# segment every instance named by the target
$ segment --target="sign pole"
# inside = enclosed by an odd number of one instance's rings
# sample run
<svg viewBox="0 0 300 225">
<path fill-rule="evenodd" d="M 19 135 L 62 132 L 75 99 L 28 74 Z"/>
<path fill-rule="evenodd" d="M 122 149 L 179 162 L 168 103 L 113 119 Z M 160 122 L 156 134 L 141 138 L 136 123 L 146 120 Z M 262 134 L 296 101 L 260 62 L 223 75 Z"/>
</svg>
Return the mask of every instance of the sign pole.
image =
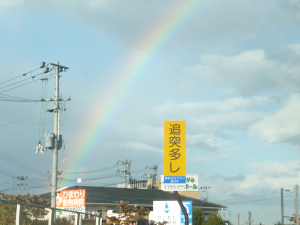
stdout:
<svg viewBox="0 0 300 225">
<path fill-rule="evenodd" d="M 178 202 L 185 217 L 185 225 L 189 225 L 189 218 L 187 212 L 177 191 L 174 191 L 174 194 Z"/>
</svg>

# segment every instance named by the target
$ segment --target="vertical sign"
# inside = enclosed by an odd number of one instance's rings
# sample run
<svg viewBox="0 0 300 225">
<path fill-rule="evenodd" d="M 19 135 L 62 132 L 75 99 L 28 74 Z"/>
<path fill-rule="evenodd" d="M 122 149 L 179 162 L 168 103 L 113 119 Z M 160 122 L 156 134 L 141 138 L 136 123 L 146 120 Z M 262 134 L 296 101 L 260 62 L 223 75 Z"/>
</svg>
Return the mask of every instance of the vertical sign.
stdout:
<svg viewBox="0 0 300 225">
<path fill-rule="evenodd" d="M 165 121 L 164 124 L 164 183 L 179 184 L 186 183 L 186 125 L 186 121 Z"/>
</svg>

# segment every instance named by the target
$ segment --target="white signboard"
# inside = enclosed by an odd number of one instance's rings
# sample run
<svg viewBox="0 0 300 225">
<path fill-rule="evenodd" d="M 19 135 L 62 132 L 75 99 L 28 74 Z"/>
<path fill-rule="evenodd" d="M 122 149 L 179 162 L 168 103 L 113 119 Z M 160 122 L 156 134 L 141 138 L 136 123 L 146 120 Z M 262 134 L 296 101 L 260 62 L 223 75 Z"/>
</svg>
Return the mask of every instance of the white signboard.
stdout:
<svg viewBox="0 0 300 225">
<path fill-rule="evenodd" d="M 186 178 L 186 190 L 184 191 L 198 191 L 198 176 L 200 175 L 187 175 Z"/>
<path fill-rule="evenodd" d="M 198 191 L 198 176 L 200 175 L 195 175 L 187 174 L 186 177 L 186 183 L 184 184 L 179 184 L 165 183 L 164 181 L 164 177 L 165 176 L 161 175 L 161 190 L 168 191 Z"/>
<path fill-rule="evenodd" d="M 176 201 L 153 201 L 153 218 L 155 222 L 156 223 L 161 222 L 161 223 L 165 221 L 167 222 L 167 225 L 185 225 L 185 218 L 183 213 L 178 202 Z M 183 204 L 188 214 L 189 220 L 189 225 L 192 225 L 192 201 L 183 201 Z"/>
</svg>

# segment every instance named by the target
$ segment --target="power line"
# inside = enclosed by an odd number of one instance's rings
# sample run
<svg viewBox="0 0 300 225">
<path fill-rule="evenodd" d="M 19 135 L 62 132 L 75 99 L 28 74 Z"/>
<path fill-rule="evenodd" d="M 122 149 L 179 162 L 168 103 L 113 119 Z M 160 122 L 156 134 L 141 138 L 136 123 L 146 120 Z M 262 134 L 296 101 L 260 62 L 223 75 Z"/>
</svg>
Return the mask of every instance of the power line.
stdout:
<svg viewBox="0 0 300 225">
<path fill-rule="evenodd" d="M 9 95 L 4 94 L 0 94 L 1 95 L 2 95 L 8 98 L 8 97 L 14 99 L 27 100 L 32 100 L 30 99 L 22 98 Z"/>
<path fill-rule="evenodd" d="M 0 159 L 1 159 L 6 162 L 14 165 L 28 171 L 32 173 L 39 174 L 39 175 L 44 174 L 44 173 L 39 170 L 35 168 L 25 164 L 1 152 L 0 153 Z"/>
<path fill-rule="evenodd" d="M 0 94 L 7 91 L 20 87 L 31 83 L 36 82 L 36 80 L 35 80 L 28 82 L 24 84 L 14 87 L 11 88 L 0 92 Z M 55 74 L 53 73 L 54 74 L 49 74 L 51 75 Z"/>
<path fill-rule="evenodd" d="M 2 170 L 0 170 L 0 174 L 2 174 L 8 176 L 14 176 L 14 175 Z"/>
<path fill-rule="evenodd" d="M 0 89 L 2 89 L 16 84 L 19 83 L 23 82 L 30 79 L 33 79 L 37 76 L 43 75 L 45 73 L 42 73 L 35 75 L 29 78 L 24 79 L 20 81 L 7 85 L 3 87 L 0 87 Z"/>
<path fill-rule="evenodd" d="M 119 177 L 118 175 L 114 173 L 112 173 L 98 177 L 86 178 L 85 181 L 97 180 L 101 179 L 110 178 Z M 68 179 L 64 178 L 61 180 L 68 181 L 75 181 L 78 179 Z"/>
<path fill-rule="evenodd" d="M 35 178 L 27 178 L 29 184 L 26 187 L 26 189 L 39 188 L 45 187 L 49 187 L 51 184 L 48 178 L 44 179 L 40 179 L 40 178 L 44 177 L 49 173 L 47 172 Z M 2 191 L 13 191 L 18 189 L 18 187 L 14 187 L 9 183 L 5 182 L 0 184 L 1 186 Z"/>
<path fill-rule="evenodd" d="M 114 173 L 110 173 L 110 174 L 103 175 L 98 177 L 94 177 L 83 179 L 82 182 L 91 181 L 93 181 L 103 179 L 115 178 L 119 177 L 119 175 Z M 70 182 L 75 182 L 78 180 L 76 179 L 69 179 L 63 178 L 62 180 L 66 182 L 72 183 Z M 138 170 L 132 172 L 138 173 L 143 172 L 147 169 L 142 169 Z M 116 183 L 117 184 L 120 182 Z"/>
<path fill-rule="evenodd" d="M 111 166 L 106 167 L 96 170 L 94 170 L 82 172 L 65 172 L 65 174 L 86 174 L 90 173 L 99 172 L 106 170 L 112 169 L 116 167 L 117 167 L 117 165 L 113 165 Z"/>
<path fill-rule="evenodd" d="M 3 95 L 5 94 L 0 94 L 0 101 L 4 101 L 19 102 L 39 102 L 42 100 L 35 100 L 31 99 L 19 98 L 13 96 Z"/>
<path fill-rule="evenodd" d="M 267 194 L 262 194 L 260 195 L 254 195 L 246 197 L 236 198 L 232 199 L 228 199 L 218 200 L 218 202 L 223 201 L 228 201 L 242 199 L 255 197 L 260 196 L 264 196 Z M 273 192 L 275 193 L 268 193 L 271 194 L 278 194 L 278 192 Z"/>
<path fill-rule="evenodd" d="M 44 113 L 39 113 L 41 114 L 38 114 L 28 117 L 21 119 L 16 121 L 1 125 L 0 126 L 1 127 L 16 123 L 22 121 L 35 117 L 40 115 Z"/>
<path fill-rule="evenodd" d="M 226 205 L 231 204 L 238 204 L 251 202 L 262 201 L 270 200 L 282 198 L 280 197 L 276 197 L 274 198 L 262 199 L 249 201 L 241 202 L 227 203 L 221 203 Z M 284 196 L 287 197 L 295 197 L 293 196 Z"/>
<path fill-rule="evenodd" d="M 21 77 L 26 76 L 26 75 L 35 71 L 39 69 L 41 69 L 41 67 L 37 68 L 33 70 L 28 72 L 21 75 L 19 75 L 15 77 L 0 83 L 1 84 L 5 83 L 18 78 Z"/>
<path fill-rule="evenodd" d="M 1 93 L 14 89 L 28 84 L 35 82 L 35 80 L 31 81 L 27 83 L 14 87 L 0 92 Z"/>
</svg>

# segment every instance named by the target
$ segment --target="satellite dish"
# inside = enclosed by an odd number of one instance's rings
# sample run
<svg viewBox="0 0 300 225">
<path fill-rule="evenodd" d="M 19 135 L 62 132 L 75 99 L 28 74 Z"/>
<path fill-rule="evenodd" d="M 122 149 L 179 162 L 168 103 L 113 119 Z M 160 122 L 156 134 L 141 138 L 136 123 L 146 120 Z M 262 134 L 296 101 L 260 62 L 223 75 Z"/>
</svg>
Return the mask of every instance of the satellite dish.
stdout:
<svg viewBox="0 0 300 225">
<path fill-rule="evenodd" d="M 81 178 L 78 178 L 77 181 L 77 183 L 81 183 Z"/>
</svg>

